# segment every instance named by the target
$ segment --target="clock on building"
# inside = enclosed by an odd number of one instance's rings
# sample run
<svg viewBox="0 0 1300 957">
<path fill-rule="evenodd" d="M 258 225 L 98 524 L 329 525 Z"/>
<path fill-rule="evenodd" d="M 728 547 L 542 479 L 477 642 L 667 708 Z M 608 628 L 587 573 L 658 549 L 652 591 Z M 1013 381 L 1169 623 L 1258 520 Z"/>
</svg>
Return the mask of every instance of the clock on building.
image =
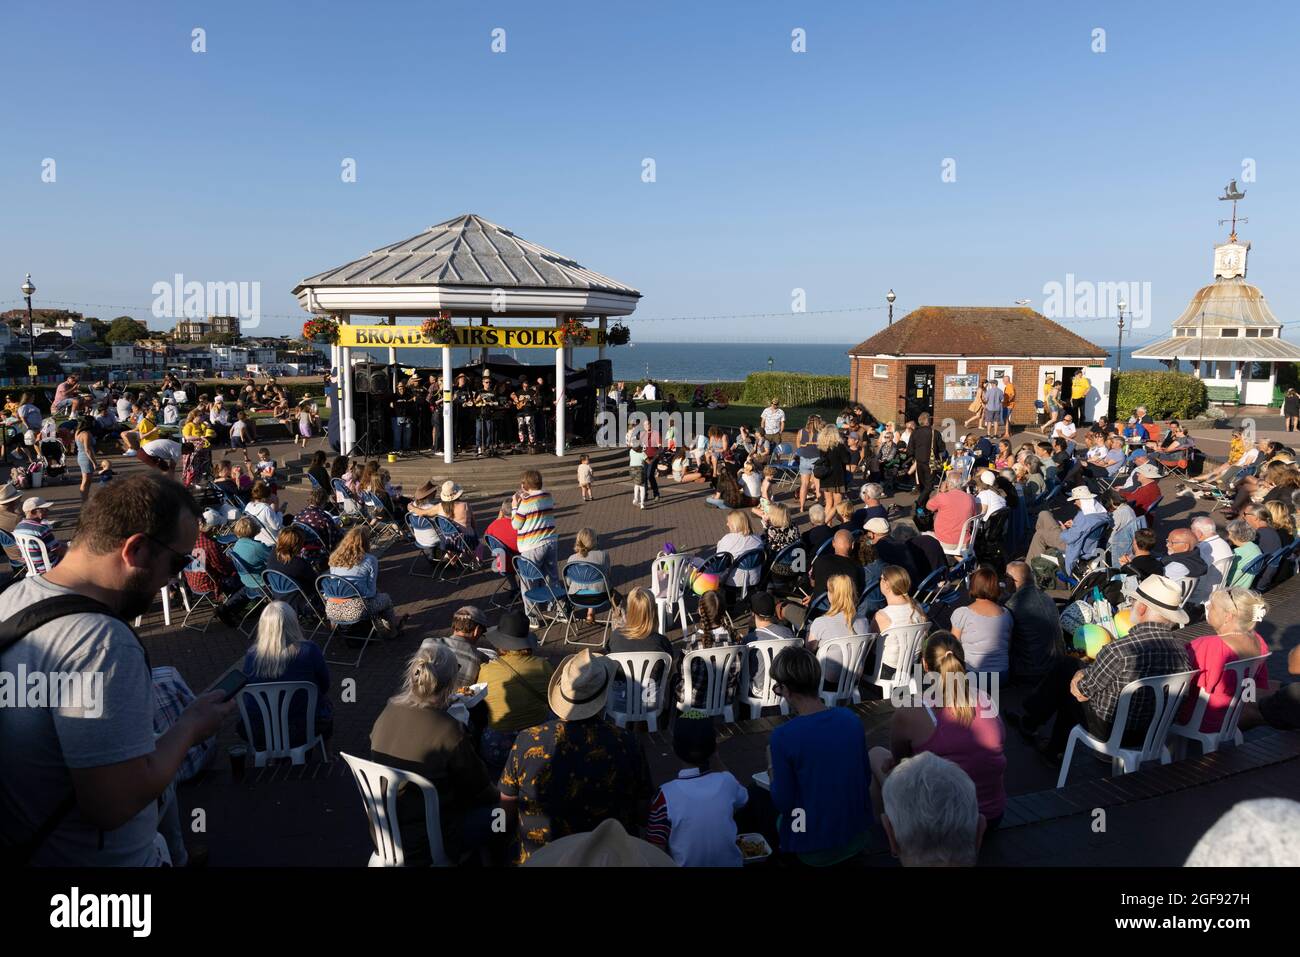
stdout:
<svg viewBox="0 0 1300 957">
<path fill-rule="evenodd" d="M 1214 271 L 1214 279 L 1244 277 L 1246 273 L 1246 259 L 1250 247 L 1250 243 L 1224 243 L 1215 247 Z"/>
</svg>

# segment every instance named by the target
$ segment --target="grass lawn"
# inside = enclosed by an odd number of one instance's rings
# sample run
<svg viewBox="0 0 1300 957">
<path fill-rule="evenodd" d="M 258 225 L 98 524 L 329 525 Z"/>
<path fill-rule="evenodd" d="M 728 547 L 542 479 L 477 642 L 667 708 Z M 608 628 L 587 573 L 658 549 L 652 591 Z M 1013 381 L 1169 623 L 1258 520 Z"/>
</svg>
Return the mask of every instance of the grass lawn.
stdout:
<svg viewBox="0 0 1300 957">
<path fill-rule="evenodd" d="M 705 428 L 715 425 L 730 428 L 737 428 L 741 425 L 747 425 L 756 430 L 761 428 L 760 417 L 763 406 L 752 406 L 733 403 L 723 409 L 690 409 L 688 404 L 678 403 L 683 413 L 698 412 L 703 414 Z M 801 406 L 797 407 L 785 407 L 785 432 L 796 432 L 803 426 L 810 415 L 819 414 L 832 421 L 839 411 L 832 407 Z M 662 409 L 662 402 L 644 403 L 638 402 L 637 409 L 642 412 L 656 412 Z"/>
</svg>

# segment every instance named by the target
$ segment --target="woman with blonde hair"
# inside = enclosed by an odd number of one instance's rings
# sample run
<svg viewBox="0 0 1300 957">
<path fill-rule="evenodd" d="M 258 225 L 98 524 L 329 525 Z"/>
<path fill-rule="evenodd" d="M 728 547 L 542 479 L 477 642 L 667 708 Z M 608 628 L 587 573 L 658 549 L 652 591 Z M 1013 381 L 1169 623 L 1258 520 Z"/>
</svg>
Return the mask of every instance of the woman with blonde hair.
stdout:
<svg viewBox="0 0 1300 957">
<path fill-rule="evenodd" d="M 625 602 L 626 611 L 624 624 L 611 633 L 607 647 L 608 653 L 649 652 L 662 652 L 671 656 L 670 669 L 681 656 L 666 637 L 657 630 L 656 606 L 654 598 L 647 588 L 636 587 L 628 595 Z M 620 674 L 612 691 L 614 708 L 621 710 L 625 705 L 626 681 Z M 656 682 L 662 677 L 662 670 L 656 666 L 650 677 Z M 647 685 L 648 689 L 657 685 Z"/>
<path fill-rule="evenodd" d="M 884 641 L 882 665 L 882 676 L 891 676 L 901 668 L 910 669 L 912 663 L 899 661 L 903 653 L 902 642 L 892 637 L 885 637 L 886 630 L 894 626 L 917 625 L 928 620 L 925 612 L 910 595 L 912 584 L 909 573 L 903 567 L 888 564 L 882 569 L 880 577 L 880 590 L 887 604 L 874 615 L 874 622 Z M 889 668 L 889 675 L 885 675 L 884 668 Z"/>
<path fill-rule="evenodd" d="M 849 456 L 839 431 L 832 425 L 827 425 L 820 430 L 817 441 L 817 447 L 821 454 L 815 470 L 814 475 L 825 498 L 825 508 L 834 509 L 844 497 Z"/>
<path fill-rule="evenodd" d="M 248 649 L 241 665 L 251 684 L 296 681 L 305 681 L 314 684 L 318 691 L 315 713 L 315 732 L 328 739 L 332 732 L 332 706 L 329 696 L 331 677 L 320 646 L 303 638 L 297 611 L 286 602 L 276 601 L 268 604 L 260 613 L 255 641 Z M 303 742 L 306 736 L 306 722 L 305 695 L 296 695 L 289 705 L 290 741 Z M 260 708 L 250 699 L 247 703 L 254 744 L 263 748 Z M 246 734 L 242 721 L 238 727 L 241 738 Z"/>
<path fill-rule="evenodd" d="M 1274 501 L 1264 503 L 1263 508 L 1267 511 L 1268 523 L 1278 534 L 1282 545 L 1290 544 L 1296 538 L 1296 531 L 1295 514 L 1290 507 L 1282 502 L 1274 500 Z"/>
<path fill-rule="evenodd" d="M 718 553 L 729 553 L 733 559 L 749 551 L 765 549 L 763 540 L 753 533 L 748 512 L 740 509 L 734 509 L 728 512 L 726 520 L 727 533 L 721 537 L 714 550 Z M 761 579 L 762 570 L 761 566 L 747 571 L 736 569 L 731 572 L 725 583 L 730 588 L 755 587 Z"/>
<path fill-rule="evenodd" d="M 1203 694 L 1209 698 L 1199 729 L 1203 733 L 1215 733 L 1220 730 L 1237 687 L 1237 676 L 1226 666 L 1233 662 L 1270 654 L 1270 648 L 1256 629 L 1269 609 L 1258 593 L 1245 588 L 1221 588 L 1213 591 L 1206 607 L 1206 620 L 1215 630 L 1213 634 L 1194 639 L 1189 646 L 1190 668 L 1201 669 L 1195 684 L 1177 719 L 1181 724 L 1190 721 L 1199 696 Z M 1267 660 L 1255 664 L 1252 675 L 1256 691 L 1268 690 Z"/>
<path fill-rule="evenodd" d="M 791 525 L 788 508 L 780 503 L 770 503 L 762 522 L 765 544 L 769 559 L 785 548 L 799 541 L 800 537 L 798 531 Z"/>
<path fill-rule="evenodd" d="M 814 620 L 809 627 L 807 646 L 815 652 L 820 641 L 837 638 L 868 634 L 872 631 L 868 619 L 858 613 L 858 595 L 853 581 L 848 575 L 831 575 L 825 585 L 829 606 L 828 611 Z M 833 650 L 823 662 L 824 681 L 827 688 L 834 688 L 838 682 L 843 663 Z"/>
<path fill-rule="evenodd" d="M 389 700 L 370 732 L 371 759 L 379 763 L 419 774 L 433 784 L 438 793 L 441 834 L 447 857 L 454 862 L 485 844 L 491 835 L 492 809 L 499 799 L 496 788 L 474 747 L 471 733 L 446 709 L 458 683 L 458 661 L 448 646 L 431 641 L 421 646 L 406 665 L 401 692 Z M 398 786 L 397 814 L 407 865 L 431 864 L 423 797 L 418 786 L 409 783 Z"/>
<path fill-rule="evenodd" d="M 598 548 L 598 539 L 596 531 L 588 526 L 578 530 L 574 544 L 574 554 L 565 561 L 562 570 L 574 564 L 588 564 L 598 566 L 606 577 L 606 585 L 608 585 L 611 568 L 610 558 L 606 552 Z M 584 595 L 598 595 L 606 590 L 599 585 L 581 585 L 572 581 L 567 588 L 569 594 Z M 588 609 L 586 615 L 588 621 L 594 621 L 594 610 Z M 612 602 L 616 597 L 611 590 L 608 594 Z"/>
<path fill-rule="evenodd" d="M 359 526 L 350 530 L 330 555 L 328 561 L 330 575 L 347 579 L 355 585 L 365 605 L 364 612 L 377 617 L 381 627 L 391 635 L 398 634 L 407 619 L 407 615 L 397 616 L 390 596 L 378 591 L 379 563 L 370 552 L 370 533 L 367 527 Z M 327 616 L 341 622 L 352 622 L 359 619 L 363 610 L 353 607 L 356 599 L 331 599 L 326 602 Z"/>
<path fill-rule="evenodd" d="M 895 709 L 890 728 L 890 748 L 872 748 L 869 755 L 872 772 L 872 800 L 878 814 L 882 810 L 881 791 L 884 780 L 896 765 L 905 759 L 929 751 L 960 766 L 975 784 L 979 810 L 991 830 L 999 824 L 1005 808 L 1005 730 L 991 699 L 970 678 L 961 644 L 950 632 L 938 631 L 929 636 L 922 653 L 924 695 L 916 701 L 924 706 Z M 925 703 L 935 691 L 941 704 L 937 708 Z"/>
</svg>

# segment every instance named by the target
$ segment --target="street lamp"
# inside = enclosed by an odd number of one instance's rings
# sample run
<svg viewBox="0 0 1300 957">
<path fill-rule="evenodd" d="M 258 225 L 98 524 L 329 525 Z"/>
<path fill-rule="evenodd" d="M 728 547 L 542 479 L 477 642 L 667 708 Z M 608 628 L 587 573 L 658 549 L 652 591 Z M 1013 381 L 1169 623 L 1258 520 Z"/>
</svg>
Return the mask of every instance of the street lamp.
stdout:
<svg viewBox="0 0 1300 957">
<path fill-rule="evenodd" d="M 769 372 L 772 372 L 774 367 L 774 357 L 769 356 L 767 361 L 769 368 Z"/>
<path fill-rule="evenodd" d="M 30 273 L 28 273 L 21 287 L 21 291 L 26 300 L 27 318 L 27 328 L 29 340 L 29 384 L 34 389 L 36 385 L 34 354 L 34 334 L 31 299 L 37 289 L 32 282 Z"/>
<path fill-rule="evenodd" d="M 1118 375 L 1122 368 L 1122 339 L 1124 328 L 1124 314 L 1127 304 L 1122 298 L 1117 304 L 1119 314 L 1118 321 L 1117 360 L 1116 375 Z"/>
<path fill-rule="evenodd" d="M 888 323 L 892 326 L 892 321 L 893 305 L 896 299 L 896 295 L 892 288 L 888 290 L 886 297 L 888 304 Z"/>
</svg>

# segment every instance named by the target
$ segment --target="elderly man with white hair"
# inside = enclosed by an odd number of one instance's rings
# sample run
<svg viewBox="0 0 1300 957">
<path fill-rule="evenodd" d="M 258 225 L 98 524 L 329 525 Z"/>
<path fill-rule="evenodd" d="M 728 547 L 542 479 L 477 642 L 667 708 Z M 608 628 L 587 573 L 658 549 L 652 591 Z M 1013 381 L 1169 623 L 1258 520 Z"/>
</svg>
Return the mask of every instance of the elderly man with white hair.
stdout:
<svg viewBox="0 0 1300 957">
<path fill-rule="evenodd" d="M 880 502 L 885 496 L 883 488 L 879 483 L 868 483 L 862 486 L 860 494 L 863 506 L 853 512 L 850 523 L 850 527 L 855 530 L 862 530 L 868 521 L 873 518 L 888 519 L 888 509 Z"/>
<path fill-rule="evenodd" d="M 987 823 L 979 811 L 975 784 L 956 763 L 927 751 L 902 761 L 885 779 L 882 791 L 884 810 L 881 821 L 893 853 L 905 867 L 971 867 L 975 865 Z"/>
<path fill-rule="evenodd" d="M 1055 721 L 1045 753 L 1054 759 L 1063 753 L 1068 734 L 1075 724 L 1082 724 L 1092 736 L 1105 740 L 1110 736 L 1121 692 L 1130 682 L 1150 677 L 1183 673 L 1194 669 L 1188 643 L 1174 634 L 1174 629 L 1188 624 L 1188 614 L 1182 610 L 1184 591 L 1178 582 L 1161 575 L 1151 575 L 1139 583 L 1132 611 L 1133 624 L 1127 635 L 1102 646 L 1091 664 L 1069 655 L 1057 661 L 1047 675 L 1025 699 L 1023 714 L 1005 713 L 1006 722 L 1030 737 L 1054 714 Z M 1140 747 L 1155 708 L 1152 692 L 1143 689 L 1131 703 L 1123 739 L 1125 747 Z"/>
</svg>

